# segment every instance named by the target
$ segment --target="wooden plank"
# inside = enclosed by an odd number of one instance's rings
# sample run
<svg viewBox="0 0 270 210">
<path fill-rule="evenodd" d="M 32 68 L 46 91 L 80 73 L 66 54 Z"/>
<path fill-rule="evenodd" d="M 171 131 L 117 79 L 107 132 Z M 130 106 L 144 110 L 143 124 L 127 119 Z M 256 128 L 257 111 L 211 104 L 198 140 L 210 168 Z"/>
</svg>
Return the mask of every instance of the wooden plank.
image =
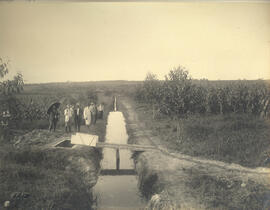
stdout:
<svg viewBox="0 0 270 210">
<path fill-rule="evenodd" d="M 117 170 L 113 169 L 102 169 L 100 173 L 100 175 L 104 175 L 102 176 L 107 175 L 136 175 L 136 171 L 133 169 L 121 169 Z"/>
<path fill-rule="evenodd" d="M 97 142 L 98 142 L 98 137 L 99 136 L 90 134 L 82 133 L 78 133 L 77 131 L 76 135 L 72 135 L 71 138 L 71 143 L 74 144 L 85 145 L 95 147 Z"/>
<path fill-rule="evenodd" d="M 98 142 L 96 145 L 96 147 L 102 148 L 106 148 L 121 149 L 127 149 L 137 151 L 142 151 L 157 150 L 157 148 L 153 146 L 147 145 L 143 145 L 127 144 L 115 144 L 103 142 Z"/>
</svg>

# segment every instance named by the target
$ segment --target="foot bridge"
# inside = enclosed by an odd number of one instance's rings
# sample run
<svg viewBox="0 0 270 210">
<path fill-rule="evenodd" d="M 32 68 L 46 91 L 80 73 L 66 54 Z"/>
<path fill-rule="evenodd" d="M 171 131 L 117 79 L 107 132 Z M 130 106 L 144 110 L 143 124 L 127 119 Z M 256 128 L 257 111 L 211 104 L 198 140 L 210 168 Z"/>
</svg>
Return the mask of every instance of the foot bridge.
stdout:
<svg viewBox="0 0 270 210">
<path fill-rule="evenodd" d="M 92 147 L 97 148 L 106 148 L 115 149 L 116 166 L 116 170 L 119 170 L 119 171 L 111 170 L 110 169 L 106 170 L 102 170 L 102 175 L 111 174 L 120 175 L 121 173 L 126 174 L 134 174 L 134 170 L 128 170 L 124 169 L 120 171 L 120 149 L 129 150 L 133 152 L 137 152 L 152 151 L 157 150 L 157 148 L 153 146 L 149 145 L 126 144 L 113 143 L 101 142 L 98 141 L 98 136 L 84 133 L 75 133 L 77 134 L 71 136 L 71 137 L 72 138 L 67 140 L 70 141 L 71 145 L 83 145 Z"/>
<path fill-rule="evenodd" d="M 99 148 L 107 148 L 116 149 L 116 151 L 120 149 L 127 149 L 133 151 L 142 151 L 140 152 L 152 150 L 156 150 L 158 149 L 154 146 L 148 145 L 126 144 L 113 143 L 99 142 L 98 140 L 98 136 L 89 134 L 81 133 L 76 133 L 76 135 L 72 135 L 71 138 L 71 144 L 82 145 Z"/>
</svg>

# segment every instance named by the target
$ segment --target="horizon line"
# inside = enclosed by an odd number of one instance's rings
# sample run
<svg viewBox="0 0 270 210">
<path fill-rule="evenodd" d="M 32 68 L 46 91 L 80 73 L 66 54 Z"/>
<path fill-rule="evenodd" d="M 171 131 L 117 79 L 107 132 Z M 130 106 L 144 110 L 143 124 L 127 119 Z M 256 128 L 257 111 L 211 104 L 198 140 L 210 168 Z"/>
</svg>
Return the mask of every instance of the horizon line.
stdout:
<svg viewBox="0 0 270 210">
<path fill-rule="evenodd" d="M 26 82 L 23 84 L 28 85 L 33 85 L 46 84 L 50 84 L 67 83 L 93 83 L 110 82 L 142 82 L 146 80 L 90 80 L 88 81 L 62 81 L 56 82 L 58 81 L 50 82 L 32 82 L 30 83 Z M 191 80 L 195 80 L 210 81 L 210 82 L 213 81 L 270 81 L 270 79 L 265 79 L 261 78 L 255 79 L 211 79 L 203 78 L 199 79 L 195 78 L 191 78 Z M 157 79 L 160 81 L 164 81 L 166 79 L 159 80 L 161 79 Z"/>
</svg>

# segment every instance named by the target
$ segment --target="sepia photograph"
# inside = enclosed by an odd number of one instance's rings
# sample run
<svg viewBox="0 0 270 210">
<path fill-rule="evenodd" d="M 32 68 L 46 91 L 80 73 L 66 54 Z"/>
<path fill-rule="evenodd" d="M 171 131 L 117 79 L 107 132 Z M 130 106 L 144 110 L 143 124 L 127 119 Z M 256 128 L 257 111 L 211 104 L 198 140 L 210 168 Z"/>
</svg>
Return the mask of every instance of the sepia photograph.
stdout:
<svg viewBox="0 0 270 210">
<path fill-rule="evenodd" d="M 56 1 L 42 0 L 0 0 L 0 210 L 177 210 L 270 210 L 270 1 L 258 0 L 190 0 L 101 0 L 60 0 Z"/>
</svg>

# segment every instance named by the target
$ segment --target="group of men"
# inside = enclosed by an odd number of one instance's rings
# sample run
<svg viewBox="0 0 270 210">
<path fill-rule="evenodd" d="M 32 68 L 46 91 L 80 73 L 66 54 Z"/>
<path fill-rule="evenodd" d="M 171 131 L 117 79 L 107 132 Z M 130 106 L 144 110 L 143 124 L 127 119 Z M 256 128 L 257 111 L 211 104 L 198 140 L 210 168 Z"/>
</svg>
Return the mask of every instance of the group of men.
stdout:
<svg viewBox="0 0 270 210">
<path fill-rule="evenodd" d="M 67 132 L 71 132 L 71 131 L 72 118 L 74 117 L 74 122 L 75 128 L 77 132 L 80 132 L 80 127 L 84 118 L 85 124 L 90 130 L 90 126 L 95 124 L 97 119 L 103 119 L 104 104 L 102 103 L 97 106 L 92 102 L 91 102 L 83 109 L 81 108 L 79 103 L 77 103 L 75 107 L 72 106 L 68 104 L 65 109 L 64 111 L 65 131 Z M 49 117 L 50 122 L 49 131 L 53 130 L 55 131 L 57 120 L 58 122 L 59 116 L 59 112 L 58 112 L 56 107 L 53 107 Z"/>
</svg>

